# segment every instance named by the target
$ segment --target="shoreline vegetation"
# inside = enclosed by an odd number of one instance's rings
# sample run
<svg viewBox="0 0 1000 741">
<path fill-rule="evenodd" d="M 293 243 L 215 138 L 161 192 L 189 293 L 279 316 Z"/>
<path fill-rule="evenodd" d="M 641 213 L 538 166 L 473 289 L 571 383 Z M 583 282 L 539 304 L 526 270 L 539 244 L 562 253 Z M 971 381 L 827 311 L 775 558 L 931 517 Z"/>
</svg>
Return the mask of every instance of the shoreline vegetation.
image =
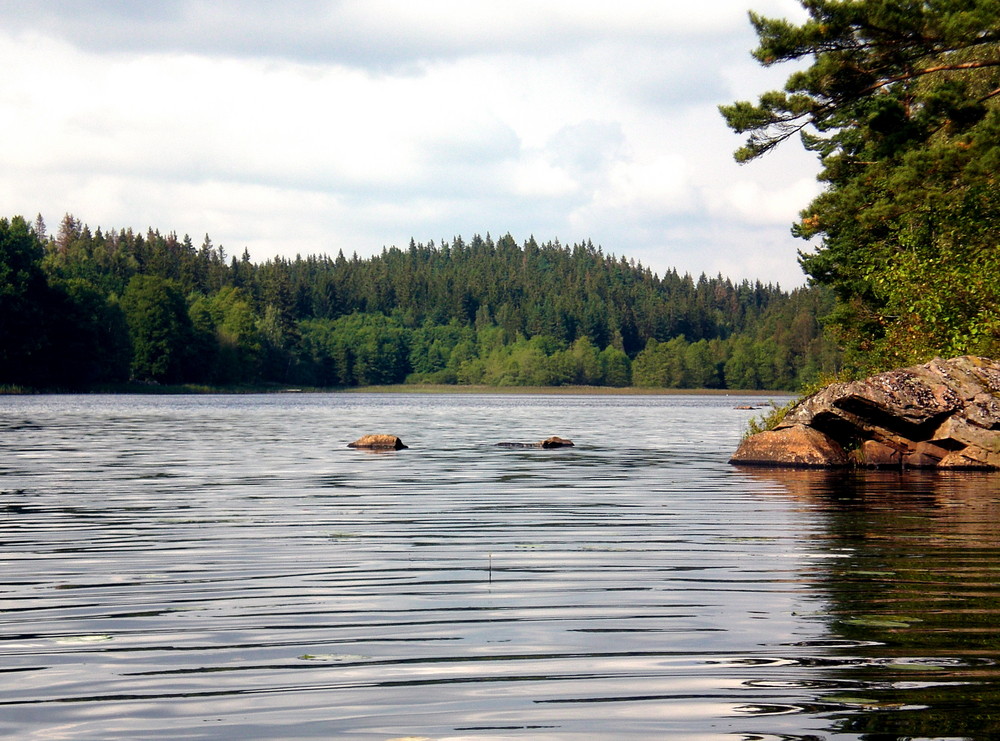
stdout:
<svg viewBox="0 0 1000 741">
<path fill-rule="evenodd" d="M 0 387 L 83 392 L 115 388 L 131 382 L 194 388 L 358 388 L 431 385 L 503 387 L 597 386 L 660 389 L 794 389 L 839 370 L 839 353 L 820 325 L 834 303 L 831 292 L 804 286 L 788 292 L 775 285 L 667 271 L 660 275 L 634 261 L 608 254 L 594 244 L 516 243 L 508 234 L 496 241 L 489 236 L 389 248 L 370 258 L 321 255 L 255 262 L 230 256 L 206 238 L 199 249 L 189 237 L 155 231 L 93 230 L 68 214 L 54 235 L 49 235 L 43 219 L 0 218 L 0 274 L 16 278 L 0 299 Z"/>
<path fill-rule="evenodd" d="M 788 390 L 683 388 L 613 387 L 588 385 L 532 386 L 455 385 L 449 384 L 395 384 L 348 387 L 301 387 L 270 385 L 266 386 L 211 386 L 196 384 L 172 384 L 125 383 L 108 385 L 88 390 L 58 389 L 38 389 L 16 386 L 0 386 L 0 396 L 55 395 L 235 395 L 282 394 L 367 394 L 478 395 L 548 395 L 571 396 L 658 396 L 689 395 L 693 396 L 786 397 L 795 395 Z"/>
<path fill-rule="evenodd" d="M 399 384 L 382 386 L 362 387 L 343 389 L 344 393 L 403 393 L 448 394 L 521 395 L 632 396 L 683 395 L 708 396 L 788 396 L 793 393 L 786 390 L 754 390 L 666 388 L 587 386 L 493 386 L 477 385 L 461 386 L 436 384 L 416 385 Z"/>
</svg>

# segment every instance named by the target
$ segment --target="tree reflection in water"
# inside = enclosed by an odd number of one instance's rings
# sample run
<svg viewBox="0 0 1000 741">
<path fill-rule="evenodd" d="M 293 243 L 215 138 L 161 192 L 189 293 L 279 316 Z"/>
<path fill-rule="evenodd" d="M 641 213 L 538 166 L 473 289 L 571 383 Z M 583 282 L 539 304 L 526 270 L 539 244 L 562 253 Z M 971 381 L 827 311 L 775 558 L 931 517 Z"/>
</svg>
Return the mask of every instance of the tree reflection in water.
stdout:
<svg viewBox="0 0 1000 741">
<path fill-rule="evenodd" d="M 827 622 L 834 637 L 829 670 L 841 689 L 816 699 L 842 708 L 833 715 L 838 732 L 863 734 L 864 739 L 929 738 L 996 738 L 1000 730 L 1000 503 L 1000 478 L 997 474 L 794 470 L 751 470 L 746 473 L 775 491 L 793 496 L 827 518 L 825 542 L 815 546 L 835 557 L 822 560 L 815 573 L 817 593 L 828 595 L 828 607 L 812 617 Z"/>
</svg>

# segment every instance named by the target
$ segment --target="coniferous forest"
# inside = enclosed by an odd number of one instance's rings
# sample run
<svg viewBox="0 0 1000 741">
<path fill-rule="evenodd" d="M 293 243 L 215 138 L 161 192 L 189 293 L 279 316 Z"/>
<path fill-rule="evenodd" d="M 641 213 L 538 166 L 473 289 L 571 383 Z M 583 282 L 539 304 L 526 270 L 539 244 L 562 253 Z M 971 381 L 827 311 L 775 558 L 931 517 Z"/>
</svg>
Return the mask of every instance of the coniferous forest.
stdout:
<svg viewBox="0 0 1000 741">
<path fill-rule="evenodd" d="M 837 371 L 838 351 L 822 334 L 819 321 L 833 306 L 830 292 L 815 287 L 784 291 L 777 286 L 668 272 L 661 274 L 588 243 L 569 246 L 486 236 L 389 248 L 370 258 L 315 256 L 252 262 L 248 254 L 230 256 L 207 237 L 198 245 L 173 233 L 94 230 L 69 214 L 50 236 L 41 215 L 33 223 L 17 216 L 0 222 L 0 385 L 33 389 L 87 390 L 132 381 L 166 384 L 337 387 L 405 383 L 559 386 L 568 384 L 662 388 L 794 389 Z"/>
</svg>

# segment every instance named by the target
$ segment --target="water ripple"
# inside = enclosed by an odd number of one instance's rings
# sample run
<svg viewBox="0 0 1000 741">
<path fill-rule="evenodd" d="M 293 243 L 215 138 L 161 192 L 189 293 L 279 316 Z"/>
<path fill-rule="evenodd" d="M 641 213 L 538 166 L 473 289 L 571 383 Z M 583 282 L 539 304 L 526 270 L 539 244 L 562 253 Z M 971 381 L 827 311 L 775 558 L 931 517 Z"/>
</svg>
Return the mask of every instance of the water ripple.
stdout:
<svg viewBox="0 0 1000 741">
<path fill-rule="evenodd" d="M 992 478 L 741 472 L 725 464 L 748 416 L 733 397 L 611 397 L 371 396 L 351 394 L 242 397 L 0 397 L 0 734 L 21 738 L 231 738 L 460 739 L 669 738 L 704 741 L 934 737 L 988 738 L 998 722 L 972 711 L 1000 702 L 997 640 L 1000 485 Z M 411 448 L 386 455 L 367 455 L 344 446 L 369 430 L 399 434 Z M 559 451 L 497 449 L 496 440 L 540 439 L 553 433 L 574 438 L 578 447 Z"/>
</svg>

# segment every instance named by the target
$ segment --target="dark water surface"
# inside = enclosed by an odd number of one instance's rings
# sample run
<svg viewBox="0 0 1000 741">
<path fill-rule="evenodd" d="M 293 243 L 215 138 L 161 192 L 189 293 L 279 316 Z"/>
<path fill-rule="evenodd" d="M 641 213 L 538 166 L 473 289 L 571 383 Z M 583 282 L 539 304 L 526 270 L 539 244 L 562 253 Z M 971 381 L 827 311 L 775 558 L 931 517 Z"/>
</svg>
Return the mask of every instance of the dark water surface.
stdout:
<svg viewBox="0 0 1000 741">
<path fill-rule="evenodd" d="M 11 738 L 640 739 L 740 740 L 845 739 L 983 739 L 1000 737 L 1000 478 L 986 475 L 844 474 L 733 469 L 726 463 L 749 416 L 740 397 L 276 395 L 163 397 L 5 397 L 0 403 L 0 733 Z M 397 433 L 412 449 L 380 454 L 346 449 L 346 443 L 367 432 Z M 496 448 L 495 441 L 541 439 L 550 435 L 571 437 L 577 448 L 551 451 Z"/>
</svg>

